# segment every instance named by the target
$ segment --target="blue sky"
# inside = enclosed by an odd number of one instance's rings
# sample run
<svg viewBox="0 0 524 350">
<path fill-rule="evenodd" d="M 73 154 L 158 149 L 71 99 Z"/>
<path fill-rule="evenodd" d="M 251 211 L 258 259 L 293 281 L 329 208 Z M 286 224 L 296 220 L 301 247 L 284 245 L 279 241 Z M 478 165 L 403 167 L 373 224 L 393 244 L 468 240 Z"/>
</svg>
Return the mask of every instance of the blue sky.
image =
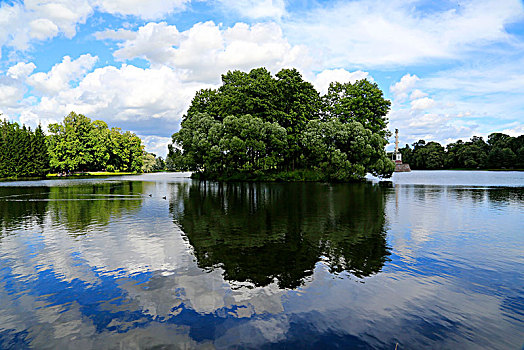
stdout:
<svg viewBox="0 0 524 350">
<path fill-rule="evenodd" d="M 144 140 L 147 150 L 165 156 L 170 135 L 179 129 L 180 121 L 197 89 L 219 87 L 221 74 L 233 69 L 247 70 L 264 65 L 274 74 L 283 68 L 295 67 L 323 93 L 331 81 L 345 82 L 365 78 L 375 81 L 392 102 L 389 128 L 400 128 L 400 142 L 410 144 L 420 139 L 439 141 L 444 144 L 476 135 L 485 137 L 492 132 L 504 132 L 513 136 L 524 134 L 524 6 L 521 0 L 428 1 L 369 0 L 365 1 L 261 0 L 30 0 L 26 1 L 0 1 L 0 113 L 6 118 L 33 126 L 58 122 L 71 111 L 135 132 Z"/>
</svg>

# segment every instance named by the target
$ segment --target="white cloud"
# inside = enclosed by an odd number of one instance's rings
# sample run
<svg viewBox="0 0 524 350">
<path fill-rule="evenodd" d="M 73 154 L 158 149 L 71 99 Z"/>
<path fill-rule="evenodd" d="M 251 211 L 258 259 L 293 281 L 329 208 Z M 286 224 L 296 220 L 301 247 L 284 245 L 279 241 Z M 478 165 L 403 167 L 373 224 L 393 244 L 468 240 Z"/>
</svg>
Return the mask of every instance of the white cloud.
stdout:
<svg viewBox="0 0 524 350">
<path fill-rule="evenodd" d="M 48 38 L 52 38 L 58 34 L 59 30 L 56 24 L 51 21 L 47 19 L 39 18 L 41 19 L 34 20 L 29 23 L 30 30 L 29 35 L 32 39 L 33 38 L 40 40 L 44 40 Z"/>
<path fill-rule="evenodd" d="M 226 9 L 227 10 L 234 10 L 242 16 L 248 18 L 258 19 L 265 18 L 272 18 L 279 19 L 286 14 L 285 4 L 283 0 L 219 0 Z"/>
<path fill-rule="evenodd" d="M 31 62 L 29 63 L 20 62 L 15 65 L 9 68 L 6 75 L 14 79 L 24 79 L 32 73 L 36 67 L 34 63 Z"/>
<path fill-rule="evenodd" d="M 148 1 L 140 0 L 26 0 L 22 2 L 0 3 L 0 48 L 6 46 L 22 51 L 29 49 L 32 42 L 37 41 L 44 41 L 62 35 L 68 38 L 75 37 L 77 30 L 77 25 L 85 23 L 88 17 L 96 11 L 117 15 L 129 15 L 148 20 L 160 18 L 168 14 L 185 9 L 190 0 L 152 0 Z"/>
<path fill-rule="evenodd" d="M 416 89 L 412 91 L 410 95 L 410 99 L 413 100 L 419 99 L 427 96 L 428 94 L 418 89 Z"/>
<path fill-rule="evenodd" d="M 80 23 L 85 23 L 86 19 L 94 11 L 87 0 L 27 0 L 22 3 L 16 2 L 12 4 L 4 3 L 0 6 L 0 47 L 7 46 L 15 48 L 17 50 L 27 50 L 31 40 L 46 40 L 62 34 L 71 39 L 76 33 L 76 26 Z"/>
<path fill-rule="evenodd" d="M 125 64 L 120 68 L 108 66 L 86 73 L 96 58 L 88 56 L 73 60 L 66 56 L 62 63 L 56 65 L 49 72 L 32 74 L 28 79 L 31 83 L 48 92 L 38 100 L 29 98 L 16 103 L 16 99 L 23 99 L 23 93 L 16 95 L 13 91 L 4 89 L 0 107 L 5 106 L 6 117 L 20 114 L 19 120 L 30 126 L 35 126 L 39 123 L 45 126 L 51 123 L 59 121 L 71 111 L 84 114 L 92 119 L 100 119 L 105 121 L 111 126 L 118 126 L 125 130 L 130 130 L 146 138 L 148 150 L 164 156 L 166 151 L 161 149 L 167 144 L 167 138 L 178 129 L 180 121 L 196 91 L 203 88 L 214 88 L 218 86 L 194 82 L 183 82 L 176 70 L 165 66 L 152 67 L 144 69 Z M 70 79 L 77 80 L 76 84 L 69 84 Z"/>
<path fill-rule="evenodd" d="M 511 37 L 506 30 L 506 25 L 521 20 L 524 16 L 523 3 L 518 0 L 503 0 L 495 2 L 490 0 L 465 1 L 458 3 L 448 3 L 446 9 L 429 11 L 416 8 L 420 4 L 414 1 L 364 0 L 340 1 L 324 5 L 306 13 L 295 16 L 284 24 L 285 31 L 294 42 L 306 43 L 317 48 L 318 55 L 322 56 L 326 67 L 341 66 L 375 67 L 382 66 L 402 66 L 425 62 L 429 59 L 453 59 L 462 57 L 473 50 L 481 50 L 489 44 L 501 42 L 507 43 Z"/>
<path fill-rule="evenodd" d="M 99 10 L 110 14 L 125 15 L 130 15 L 149 20 L 161 18 L 167 14 L 184 10 L 187 4 L 191 0 L 146 0 L 148 1 L 140 0 L 95 0 L 94 4 Z"/>
<path fill-rule="evenodd" d="M 293 46 L 284 38 L 280 27 L 274 23 L 261 23 L 253 25 L 238 23 L 232 27 L 223 29 L 212 22 L 205 22 L 196 24 L 187 31 L 179 32 L 175 26 L 171 26 L 164 23 L 149 23 L 141 27 L 135 32 L 134 37 L 119 44 L 119 49 L 115 51 L 114 56 L 120 60 L 129 60 L 139 57 L 147 60 L 153 65 L 165 65 L 177 69 L 185 81 L 218 82 L 221 74 L 232 69 L 248 70 L 257 67 L 264 66 L 274 72 L 282 68 L 296 67 L 300 69 L 308 66 L 311 61 L 305 46 Z M 115 39 L 132 36 L 129 31 L 112 31 L 97 34 L 97 37 Z"/>
<path fill-rule="evenodd" d="M 423 110 L 428 109 L 435 106 L 435 102 L 432 98 L 424 97 L 422 98 L 411 101 L 411 109 L 414 110 Z"/>
<path fill-rule="evenodd" d="M 71 81 L 75 81 L 79 79 L 92 69 L 98 58 L 94 57 L 89 54 L 81 55 L 77 60 L 72 60 L 69 56 L 65 56 L 61 62 L 52 67 L 51 71 L 47 73 L 40 72 L 32 75 L 28 78 L 28 83 L 34 87 L 44 95 L 53 95 L 68 88 Z"/>
<path fill-rule="evenodd" d="M 115 40 L 126 40 L 116 52 L 114 52 L 114 57 L 118 60 L 124 61 L 128 59 L 137 57 L 146 59 L 153 63 L 161 63 L 168 62 L 175 52 L 174 45 L 178 45 L 180 41 L 180 35 L 176 27 L 168 25 L 164 22 L 159 23 L 149 23 L 139 28 L 137 32 L 125 30 L 111 31 L 97 33 L 97 38 L 109 38 Z"/>
<path fill-rule="evenodd" d="M 369 73 L 359 70 L 352 72 L 350 72 L 344 69 L 329 69 L 323 71 L 316 75 L 313 83 L 316 89 L 322 94 L 326 94 L 328 90 L 330 83 L 335 82 L 345 83 L 349 82 L 353 84 L 358 80 L 364 79 L 373 80 Z"/>
<path fill-rule="evenodd" d="M 520 123 L 515 123 L 509 128 L 503 129 L 501 132 L 513 137 L 517 137 L 521 135 L 524 135 L 524 124 Z"/>
<path fill-rule="evenodd" d="M 409 92 L 413 89 L 416 84 L 420 79 L 417 75 L 405 74 L 401 79 L 401 80 L 390 87 L 390 91 L 394 95 L 396 99 L 401 100 L 407 98 Z"/>
<path fill-rule="evenodd" d="M 168 151 L 168 146 L 172 141 L 171 137 L 150 136 L 152 135 L 146 136 L 138 135 L 142 140 L 144 145 L 147 152 L 153 153 L 157 156 L 160 156 L 165 159 Z M 173 129 L 172 132 L 176 132 Z"/>
<path fill-rule="evenodd" d="M 401 142 L 402 144 L 415 142 L 421 139 L 440 142 L 444 144 L 450 139 L 467 139 L 482 132 L 477 123 L 472 121 L 478 118 L 478 114 L 472 114 L 465 106 L 446 96 L 439 95 L 438 90 L 432 89 L 426 82 L 426 78 L 422 79 L 415 75 L 407 74 L 389 88 L 394 97 L 392 109 L 388 116 L 391 130 L 398 128 L 403 136 Z M 425 87 L 431 92 L 429 93 L 414 88 L 421 85 Z"/>
<path fill-rule="evenodd" d="M 13 107 L 17 105 L 18 101 L 22 99 L 24 91 L 18 87 L 13 85 L 9 85 L 0 83 L 0 113 L 4 112 L 2 109 L 9 107 Z"/>
</svg>

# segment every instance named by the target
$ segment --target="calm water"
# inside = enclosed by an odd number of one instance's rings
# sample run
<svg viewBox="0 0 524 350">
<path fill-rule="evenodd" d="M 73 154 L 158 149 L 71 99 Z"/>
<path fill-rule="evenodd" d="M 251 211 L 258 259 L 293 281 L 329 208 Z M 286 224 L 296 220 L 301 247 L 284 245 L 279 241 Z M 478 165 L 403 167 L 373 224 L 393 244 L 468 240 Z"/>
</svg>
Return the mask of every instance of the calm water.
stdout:
<svg viewBox="0 0 524 350">
<path fill-rule="evenodd" d="M 205 348 L 288 348 L 362 348 L 397 349 L 521 349 L 524 342 L 524 173 L 460 172 L 415 172 L 395 175 L 393 183 L 343 184 L 223 184 L 193 181 L 180 174 L 157 174 L 120 178 L 0 183 L 0 349 Z"/>
</svg>

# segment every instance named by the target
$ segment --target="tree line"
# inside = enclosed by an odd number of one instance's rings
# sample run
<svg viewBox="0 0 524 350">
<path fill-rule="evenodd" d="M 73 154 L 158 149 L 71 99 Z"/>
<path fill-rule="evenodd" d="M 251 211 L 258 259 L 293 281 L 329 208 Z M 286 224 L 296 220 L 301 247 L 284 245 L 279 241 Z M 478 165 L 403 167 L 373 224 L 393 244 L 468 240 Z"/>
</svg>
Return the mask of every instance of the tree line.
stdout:
<svg viewBox="0 0 524 350">
<path fill-rule="evenodd" d="M 438 142 L 421 140 L 412 144 L 412 148 L 408 145 L 400 149 L 404 163 L 408 163 L 412 169 L 524 169 L 524 135 L 514 137 L 501 133 L 493 133 L 488 136 L 487 143 L 482 137 L 474 136 L 468 141 L 464 142 L 460 140 L 449 144 L 445 147 Z"/>
<path fill-rule="evenodd" d="M 143 146 L 140 138 L 129 131 L 122 132 L 120 128 L 113 127 L 109 129 L 106 123 L 100 120 L 93 121 L 84 115 L 72 112 L 64 118 L 63 122 L 49 125 L 49 135 L 47 139 L 51 169 L 60 172 L 70 172 L 104 171 L 140 172 L 142 166 Z"/>
<path fill-rule="evenodd" d="M 46 137 L 39 125 L 34 131 L 24 126 L 20 127 L 19 124 L 4 120 L 0 122 L 0 178 L 20 176 L 44 176 L 49 170 L 49 157 L 46 144 Z"/>
<path fill-rule="evenodd" d="M 109 128 L 105 122 L 100 120 L 92 120 L 84 115 L 71 112 L 62 122 L 48 125 L 49 135 L 45 135 L 40 125 L 33 131 L 25 126 L 20 127 L 19 124 L 5 120 L 0 123 L 0 178 L 17 177 L 43 176 L 51 172 L 66 173 L 104 171 L 113 172 L 142 172 L 143 164 L 146 153 L 139 137 L 128 131 L 123 132 L 120 128 Z"/>
<path fill-rule="evenodd" d="M 222 76 L 222 85 L 217 89 L 204 89 L 197 92 L 183 118 L 180 130 L 173 134 L 166 163 L 180 170 L 194 171 L 197 177 L 215 179 L 259 179 L 326 180 L 336 181 L 362 179 L 366 173 L 388 177 L 394 170 L 394 165 L 385 152 L 384 148 L 390 135 L 387 129 L 387 114 L 391 105 L 377 85 L 364 79 L 351 84 L 332 83 L 324 97 L 294 69 L 283 69 L 273 77 L 265 68 L 257 68 L 248 72 L 230 71 Z"/>
</svg>

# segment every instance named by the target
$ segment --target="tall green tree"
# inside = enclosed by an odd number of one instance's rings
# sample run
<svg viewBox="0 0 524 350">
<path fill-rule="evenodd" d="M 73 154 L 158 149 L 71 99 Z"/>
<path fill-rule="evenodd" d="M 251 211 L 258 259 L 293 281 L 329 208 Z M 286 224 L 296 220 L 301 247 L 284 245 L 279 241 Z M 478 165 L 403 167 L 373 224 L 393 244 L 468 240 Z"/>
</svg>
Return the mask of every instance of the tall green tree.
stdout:
<svg viewBox="0 0 524 350">
<path fill-rule="evenodd" d="M 391 175 L 393 163 L 386 158 L 384 151 L 387 121 L 386 115 L 389 109 L 390 102 L 384 99 L 377 85 L 364 80 L 353 84 L 332 84 L 329 96 L 322 99 L 311 83 L 304 81 L 297 69 L 283 69 L 274 77 L 264 68 L 257 68 L 249 72 L 231 71 L 222 76 L 222 86 L 215 90 L 202 90 L 197 93 L 181 123 L 181 129 L 173 135 L 173 144 L 170 148 L 167 163 L 170 167 L 195 171 L 212 178 L 233 177 L 237 174 L 265 174 L 286 171 L 315 169 L 329 173 L 329 177 L 334 180 L 363 178 L 367 170 L 384 176 Z M 322 160 L 323 167 L 314 166 L 320 155 L 319 149 L 335 152 Z M 318 143 L 318 139 L 325 140 L 326 146 Z M 332 130 L 336 127 L 341 127 L 341 132 Z M 332 141 L 334 133 L 339 137 Z"/>
<path fill-rule="evenodd" d="M 87 171 L 93 160 L 92 154 L 89 147 L 89 137 L 91 132 L 92 126 L 91 120 L 83 115 L 72 112 L 65 117 L 62 123 L 50 124 L 48 128 L 50 133 L 48 146 L 51 159 L 51 167 L 60 171 L 68 172 L 83 171 Z"/>
<path fill-rule="evenodd" d="M 118 128 L 109 129 L 105 122 L 98 120 L 93 121 L 84 115 L 71 112 L 61 123 L 51 124 L 49 128 L 50 134 L 47 138 L 51 169 L 61 172 L 92 171 L 106 170 L 111 171 L 120 171 L 141 172 L 142 158 L 143 148 L 141 140 L 134 134 L 128 131 L 123 132 Z"/>
<path fill-rule="evenodd" d="M 34 132 L 29 128 L 24 125 L 21 128 L 18 124 L 4 120 L 0 122 L 0 178 L 11 177 L 44 176 L 49 170 L 49 160 L 48 151 L 45 142 L 45 135 L 39 125 Z"/>
<path fill-rule="evenodd" d="M 351 82 L 345 83 L 334 82 L 330 84 L 327 94 L 323 97 L 324 105 L 324 114 L 328 117 L 334 117 L 339 119 L 343 122 L 356 121 L 362 124 L 363 127 L 386 138 L 391 136 L 387 129 L 387 117 L 391 104 L 389 100 L 384 99 L 382 90 L 376 84 L 364 79 L 356 81 L 353 85 Z"/>
</svg>

